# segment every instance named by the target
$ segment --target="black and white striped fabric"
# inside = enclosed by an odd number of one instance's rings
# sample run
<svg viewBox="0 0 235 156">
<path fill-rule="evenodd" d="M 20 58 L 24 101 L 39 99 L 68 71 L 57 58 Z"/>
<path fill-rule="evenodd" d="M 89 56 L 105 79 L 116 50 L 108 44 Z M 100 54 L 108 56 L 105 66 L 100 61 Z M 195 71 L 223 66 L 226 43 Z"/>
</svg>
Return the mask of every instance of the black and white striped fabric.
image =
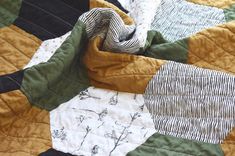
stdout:
<svg viewBox="0 0 235 156">
<path fill-rule="evenodd" d="M 124 21 L 122 19 L 113 9 L 107 8 L 95 8 L 84 14 L 78 19 L 81 20 L 86 26 L 86 30 L 89 38 L 91 38 L 98 35 L 104 38 L 103 50 L 105 50 L 115 52 L 119 52 L 136 53 L 139 51 L 140 47 L 140 43 L 137 37 L 133 37 L 133 34 L 135 30 L 135 25 L 125 25 Z"/>
<path fill-rule="evenodd" d="M 231 75 L 224 73 L 183 64 L 172 62 L 168 62 L 167 64 L 163 65 L 147 86 L 144 96 L 145 102 L 146 105 L 152 115 L 156 129 L 159 133 L 164 134 L 211 143 L 221 143 L 235 125 L 235 77 Z"/>
<path fill-rule="evenodd" d="M 121 0 L 120 3 L 129 11 L 128 15 L 135 21 L 136 26 L 136 30 L 134 34 L 134 36 L 138 37 L 139 40 L 142 47 L 144 47 L 146 42 L 147 37 L 147 33 L 150 29 L 151 31 L 151 24 L 153 21 L 158 8 L 161 2 L 161 0 Z"/>
</svg>

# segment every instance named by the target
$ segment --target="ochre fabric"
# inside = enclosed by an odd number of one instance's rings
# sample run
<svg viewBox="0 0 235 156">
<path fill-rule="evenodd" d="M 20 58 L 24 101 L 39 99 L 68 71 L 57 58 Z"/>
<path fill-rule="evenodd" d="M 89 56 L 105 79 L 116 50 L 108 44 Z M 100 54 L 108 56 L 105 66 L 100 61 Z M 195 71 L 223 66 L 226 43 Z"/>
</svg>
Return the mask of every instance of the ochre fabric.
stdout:
<svg viewBox="0 0 235 156">
<path fill-rule="evenodd" d="M 129 25 L 134 24 L 134 22 L 132 18 L 131 18 L 125 13 L 119 9 L 119 8 L 112 4 L 106 1 L 102 0 L 90 0 L 90 9 L 95 8 L 111 8 L 117 12 L 123 20 L 125 24 Z"/>
<path fill-rule="evenodd" d="M 235 127 L 231 132 L 226 138 L 222 144 L 221 145 L 222 150 L 224 151 L 224 155 L 227 156 L 235 156 Z"/>
<path fill-rule="evenodd" d="M 234 67 L 235 61 L 235 21 L 233 21 L 219 26 L 204 30 L 196 34 L 189 38 L 189 46 L 188 61 L 187 63 L 195 65 L 200 67 L 212 69 L 226 72 L 230 73 L 235 74 L 235 65 Z"/>
<path fill-rule="evenodd" d="M 88 45 L 88 49 L 84 58 L 84 62 L 88 70 L 88 75 L 91 80 L 91 84 L 97 87 L 110 89 L 119 91 L 135 93 L 144 93 L 145 90 L 148 83 L 157 72 L 161 65 L 163 65 L 166 61 L 149 58 L 141 56 L 126 54 L 113 53 L 100 50 L 102 46 L 102 40 L 99 36 L 95 38 L 90 40 Z"/>
<path fill-rule="evenodd" d="M 49 121 L 49 112 L 31 106 L 25 96 L 18 90 L 11 92 L 0 94 L 0 145 L 0 155 L 9 156 L 28 156 L 37 155 L 42 152 L 52 147 L 51 142 L 50 130 Z"/>
<path fill-rule="evenodd" d="M 192 2 L 197 4 L 206 5 L 219 8 L 227 8 L 231 6 L 231 5 L 235 3 L 235 0 L 188 0 L 186 1 Z"/>
<path fill-rule="evenodd" d="M 102 46 L 102 40 L 99 36 L 90 40 L 88 45 L 88 49 L 84 58 L 84 62 L 87 68 L 89 77 L 91 81 L 91 84 L 97 87 L 110 89 L 120 91 L 136 93 L 144 93 L 146 87 L 148 83 L 155 74 L 162 64 L 164 64 L 166 61 L 143 57 L 144 56 L 138 56 L 126 54 L 113 53 L 100 50 Z M 121 17 L 125 23 L 125 24 L 129 25 L 134 23 L 133 19 L 132 19 L 125 13 L 115 6 L 103 0 L 90 0 L 90 9 L 98 7 L 101 8 L 111 8 L 115 10 Z"/>
<path fill-rule="evenodd" d="M 40 40 L 34 36 L 29 34 L 17 27 L 13 25 L 8 26 L 10 27 L 4 27 L 0 29 L 0 66 L 0 75 L 13 72 L 23 68 L 29 61 L 38 48 L 41 44 Z"/>
</svg>

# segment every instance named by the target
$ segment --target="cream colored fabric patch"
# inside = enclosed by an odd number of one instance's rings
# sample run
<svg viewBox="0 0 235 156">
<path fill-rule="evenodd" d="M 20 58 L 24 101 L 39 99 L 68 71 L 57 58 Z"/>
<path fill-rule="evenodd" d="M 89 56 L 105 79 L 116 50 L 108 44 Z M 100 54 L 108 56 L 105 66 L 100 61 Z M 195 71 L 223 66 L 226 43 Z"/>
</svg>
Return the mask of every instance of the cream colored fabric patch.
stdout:
<svg viewBox="0 0 235 156">
<path fill-rule="evenodd" d="M 136 29 L 134 34 L 139 40 L 142 48 L 145 45 L 147 36 L 147 31 L 149 31 L 151 27 L 151 23 L 153 22 L 155 14 L 156 13 L 161 1 L 162 0 L 133 0 L 135 1 L 130 0 L 126 0 L 124 1 L 120 1 L 124 8 L 128 10 L 129 11 L 128 15 L 134 20 L 136 27 Z"/>
<path fill-rule="evenodd" d="M 92 155 L 103 156 L 125 156 L 129 151 L 133 150 L 141 144 L 145 142 L 148 137 L 155 133 L 155 130 L 152 119 L 150 114 L 144 105 L 144 100 L 142 95 L 133 94 L 120 92 L 89 87 L 87 90 L 83 91 L 68 102 L 64 103 L 57 108 L 50 112 L 51 131 L 52 135 L 53 147 L 58 150 L 76 155 L 84 155 L 88 156 Z"/>
<path fill-rule="evenodd" d="M 23 68 L 25 68 L 32 67 L 30 66 L 36 65 L 43 62 L 47 62 L 56 51 L 66 39 L 70 34 L 72 32 L 69 32 L 63 35 L 63 36 L 52 39 L 47 40 L 42 42 L 42 43 L 31 59 L 29 63 Z"/>
</svg>

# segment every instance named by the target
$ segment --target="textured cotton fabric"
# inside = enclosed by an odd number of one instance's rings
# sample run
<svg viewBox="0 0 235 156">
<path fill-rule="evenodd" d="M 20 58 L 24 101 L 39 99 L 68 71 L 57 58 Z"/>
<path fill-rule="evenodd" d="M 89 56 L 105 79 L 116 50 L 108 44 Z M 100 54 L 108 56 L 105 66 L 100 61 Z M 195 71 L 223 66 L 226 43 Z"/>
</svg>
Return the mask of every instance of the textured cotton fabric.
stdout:
<svg viewBox="0 0 235 156">
<path fill-rule="evenodd" d="M 69 101 L 61 105 L 57 108 L 50 112 L 50 118 L 53 148 L 68 153 L 75 155 L 86 155 L 109 156 L 124 156 L 130 151 L 135 149 L 139 145 L 145 142 L 147 138 L 155 132 L 153 121 L 147 109 L 144 104 L 144 100 L 142 95 L 136 94 L 125 93 L 91 87 L 90 87 L 73 98 Z"/>
<path fill-rule="evenodd" d="M 183 0 L 162 0 L 155 14 L 154 20 L 153 20 L 151 29 L 154 30 L 158 31 L 163 34 L 163 37 L 170 41 L 174 41 L 188 37 L 204 29 L 212 27 L 226 22 L 224 14 L 222 9 L 207 6 L 199 5 Z"/>
<path fill-rule="evenodd" d="M 168 62 L 160 68 L 160 69 L 153 78 L 148 85 L 144 95 L 146 105 L 153 117 L 156 131 L 162 134 L 165 134 L 183 138 L 217 144 L 222 142 L 235 125 L 235 106 L 234 108 L 235 100 L 235 77 L 225 73 L 199 68 L 193 66 L 181 64 L 180 63 Z"/>
</svg>

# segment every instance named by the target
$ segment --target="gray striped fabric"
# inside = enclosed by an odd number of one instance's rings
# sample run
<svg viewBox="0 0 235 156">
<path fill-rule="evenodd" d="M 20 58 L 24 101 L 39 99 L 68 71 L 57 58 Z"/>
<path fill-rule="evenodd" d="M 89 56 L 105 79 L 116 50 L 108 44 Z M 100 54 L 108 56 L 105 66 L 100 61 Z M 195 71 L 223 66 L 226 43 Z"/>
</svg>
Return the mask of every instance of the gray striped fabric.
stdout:
<svg viewBox="0 0 235 156">
<path fill-rule="evenodd" d="M 104 38 L 103 50 L 105 50 L 115 52 L 120 52 L 135 53 L 139 51 L 140 47 L 140 43 L 137 37 L 133 37 L 133 34 L 135 30 L 135 25 L 125 25 L 125 24 L 121 18 L 114 10 L 107 8 L 95 8 L 79 17 L 79 20 L 83 21 L 86 26 L 86 30 L 89 38 L 93 37 L 98 35 Z"/>
<path fill-rule="evenodd" d="M 222 9 L 218 9 L 218 8 L 201 5 L 196 4 L 189 2 L 185 0 L 162 0 L 160 5 L 157 10 L 155 16 L 151 29 L 156 30 L 163 34 L 163 37 L 170 41 L 175 41 L 183 38 L 188 37 L 202 30 L 207 28 L 212 27 L 225 22 L 225 19 L 224 14 Z"/>
<path fill-rule="evenodd" d="M 235 77 L 231 75 L 224 73 L 206 69 L 199 68 L 189 65 L 172 62 L 168 62 L 167 64 L 163 65 L 147 86 L 144 96 L 145 102 L 146 105 L 152 115 L 157 132 L 178 137 L 211 143 L 221 143 L 235 125 Z"/>
</svg>

